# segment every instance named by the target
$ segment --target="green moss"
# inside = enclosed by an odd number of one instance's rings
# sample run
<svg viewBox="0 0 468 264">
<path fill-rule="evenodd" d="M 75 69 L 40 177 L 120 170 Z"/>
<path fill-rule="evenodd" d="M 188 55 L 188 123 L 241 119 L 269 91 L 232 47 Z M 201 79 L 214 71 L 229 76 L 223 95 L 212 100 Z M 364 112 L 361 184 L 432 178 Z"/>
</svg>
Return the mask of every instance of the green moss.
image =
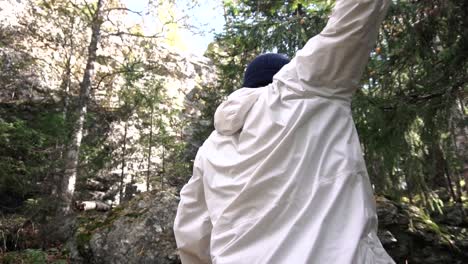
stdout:
<svg viewBox="0 0 468 264">
<path fill-rule="evenodd" d="M 147 212 L 148 210 L 149 209 L 145 209 L 135 212 L 126 213 L 125 216 L 128 217 L 133 218 L 137 218 L 141 216 Z"/>
<path fill-rule="evenodd" d="M 422 223 L 424 223 L 424 225 L 427 229 L 432 231 L 435 233 L 440 234 L 441 232 L 440 227 L 434 222 L 432 220 L 429 214 L 428 215 L 425 211 L 421 210 L 421 214 L 417 216 Z"/>
<path fill-rule="evenodd" d="M 127 217 L 133 218 L 137 218 L 141 216 L 141 214 L 139 213 L 128 213 L 124 215 Z"/>
<path fill-rule="evenodd" d="M 121 206 L 118 206 L 112 209 L 112 211 L 113 213 L 117 213 L 123 211 L 125 208 L 124 207 L 120 205 Z"/>
<path fill-rule="evenodd" d="M 120 217 L 121 215 L 119 214 L 122 210 L 121 211 L 113 212 L 102 221 L 100 227 L 110 227 L 116 219 Z"/>
<path fill-rule="evenodd" d="M 24 263 L 25 264 L 38 264 L 47 263 L 47 253 L 41 250 L 31 249 L 26 249 L 26 250 L 19 252 L 9 252 L 5 254 L 2 258 L 0 258 L 1 263 L 8 264 Z"/>
<path fill-rule="evenodd" d="M 89 233 L 78 233 L 76 237 L 77 243 L 80 244 L 85 244 L 89 243 L 90 240 L 92 235 Z"/>
<path fill-rule="evenodd" d="M 81 233 L 77 233 L 75 237 L 77 249 L 80 255 L 86 260 L 86 259 L 90 259 L 92 256 L 92 254 L 89 247 L 89 243 L 93 234 L 87 232 L 83 232 Z"/>
<path fill-rule="evenodd" d="M 114 221 L 119 218 L 124 208 L 122 207 L 118 207 L 113 210 L 103 217 L 103 214 L 89 213 L 85 212 L 78 217 L 78 227 L 75 238 L 79 252 L 84 256 L 88 255 L 89 247 L 89 243 L 91 239 L 93 234 L 98 230 L 104 228 L 110 228 Z"/>
<path fill-rule="evenodd" d="M 124 209 L 121 208 L 116 208 L 117 210 L 110 211 L 108 215 L 104 217 L 100 214 L 96 215 L 84 215 L 80 216 L 79 221 L 79 229 L 78 231 L 89 233 L 91 233 L 101 228 L 105 227 L 109 227 L 120 215 L 119 213 Z"/>
<path fill-rule="evenodd" d="M 420 210 L 420 214 L 413 215 L 414 220 L 412 221 L 416 221 L 422 224 L 423 229 L 434 234 L 436 234 L 442 244 L 449 246 L 452 246 L 454 242 L 451 238 L 450 232 L 445 228 L 434 222 L 428 213 L 423 210 Z"/>
<path fill-rule="evenodd" d="M 105 228 L 111 228 L 114 222 L 119 218 L 124 216 L 131 218 L 137 218 L 148 211 L 147 209 L 143 209 L 139 211 L 135 212 L 130 212 L 123 206 L 118 206 L 111 211 L 104 215 L 100 213 L 88 212 L 81 214 L 78 218 L 78 228 L 76 232 L 76 241 L 78 250 L 82 256 L 87 256 L 90 254 L 89 249 L 89 243 L 94 233 L 99 230 Z"/>
<path fill-rule="evenodd" d="M 89 244 L 90 239 L 91 241 L 92 234 L 90 233 L 78 233 L 76 236 L 76 240 L 78 248 L 78 249 L 80 252 L 85 251 Z"/>
</svg>

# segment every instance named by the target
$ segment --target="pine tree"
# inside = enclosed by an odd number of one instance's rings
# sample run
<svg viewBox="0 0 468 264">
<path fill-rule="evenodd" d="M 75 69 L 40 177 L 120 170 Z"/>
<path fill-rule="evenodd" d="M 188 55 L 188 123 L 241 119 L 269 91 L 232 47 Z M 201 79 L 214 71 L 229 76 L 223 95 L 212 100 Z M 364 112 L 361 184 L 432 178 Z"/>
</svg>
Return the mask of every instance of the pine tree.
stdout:
<svg viewBox="0 0 468 264">
<path fill-rule="evenodd" d="M 453 201 L 461 201 L 462 190 L 461 183 L 462 162 L 460 152 L 455 151 L 456 136 L 466 131 L 466 126 L 459 122 L 464 119 L 455 109 L 466 111 L 466 101 L 463 97 L 463 90 L 466 90 L 467 46 L 465 3 L 458 1 L 435 1 L 399 1 L 395 2 L 381 28 L 378 43 L 373 51 L 359 91 L 353 99 L 353 114 L 362 143 L 370 176 L 377 192 L 397 198 L 404 197 L 411 199 L 416 196 L 421 197 L 427 205 L 431 205 L 436 197 L 431 189 L 445 187 Z M 220 82 L 213 92 L 200 93 L 202 101 L 211 107 L 202 106 L 203 116 L 209 118 L 226 95 L 241 87 L 242 74 L 248 62 L 260 53 L 269 52 L 284 53 L 291 57 L 312 37 L 324 28 L 334 1 L 291 1 L 286 3 L 271 1 L 247 1 L 224 1 L 226 24 L 224 32 L 218 35 L 207 54 L 216 62 L 220 72 Z M 195 128 L 202 142 L 213 128 L 199 125 Z"/>
</svg>

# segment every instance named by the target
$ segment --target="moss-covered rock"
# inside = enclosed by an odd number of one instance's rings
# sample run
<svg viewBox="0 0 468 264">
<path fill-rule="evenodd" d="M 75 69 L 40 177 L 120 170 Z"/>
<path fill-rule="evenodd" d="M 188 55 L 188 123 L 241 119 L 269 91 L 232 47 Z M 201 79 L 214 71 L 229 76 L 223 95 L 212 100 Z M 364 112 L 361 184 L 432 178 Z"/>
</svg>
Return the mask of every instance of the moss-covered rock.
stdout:
<svg viewBox="0 0 468 264">
<path fill-rule="evenodd" d="M 89 212 L 85 213 L 79 217 L 77 230 L 73 240 L 70 244 L 73 263 L 110 263 L 114 264 L 125 263 L 147 263 L 170 264 L 180 263 L 173 234 L 173 224 L 179 200 L 174 191 L 159 191 L 155 190 L 138 196 L 107 213 Z M 434 220 L 426 211 L 414 206 L 402 203 L 396 203 L 382 197 L 377 197 L 377 205 L 379 220 L 379 235 L 384 246 L 397 263 L 452 264 L 464 264 L 468 258 L 468 230 L 466 226 L 453 226 Z"/>
<path fill-rule="evenodd" d="M 90 263 L 110 263 L 114 264 L 125 263 L 152 263 L 171 264 L 180 263 L 176 250 L 172 227 L 178 202 L 177 196 L 171 191 L 156 191 L 151 192 L 140 195 L 105 214 L 94 212 L 87 212 L 80 216 L 77 229 L 74 238 L 69 244 L 75 262 Z"/>
<path fill-rule="evenodd" d="M 443 223 L 438 223 L 425 211 L 415 206 L 404 204 L 398 204 L 382 197 L 377 197 L 377 204 L 379 219 L 379 236 L 384 246 L 397 263 L 413 263 L 436 264 L 464 264 L 468 258 L 468 228 L 461 226 L 450 226 Z"/>
</svg>

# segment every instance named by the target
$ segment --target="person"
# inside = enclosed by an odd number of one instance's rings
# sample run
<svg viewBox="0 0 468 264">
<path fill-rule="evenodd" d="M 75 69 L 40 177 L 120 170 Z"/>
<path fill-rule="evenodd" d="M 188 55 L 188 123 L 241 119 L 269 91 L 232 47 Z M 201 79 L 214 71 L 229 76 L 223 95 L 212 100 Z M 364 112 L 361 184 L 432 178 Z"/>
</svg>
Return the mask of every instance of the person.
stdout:
<svg viewBox="0 0 468 264">
<path fill-rule="evenodd" d="M 182 263 L 187 264 L 209 263 L 220 264 L 282 264 L 286 263 L 341 264 L 386 264 L 394 262 L 384 249 L 377 235 L 377 220 L 375 203 L 360 144 L 351 113 L 351 97 L 358 87 L 362 73 L 367 63 L 370 51 L 376 41 L 379 26 L 387 11 L 391 0 L 337 0 L 328 23 L 322 32 L 308 41 L 292 60 L 274 75 L 272 83 L 255 89 L 245 87 L 234 92 L 217 110 L 214 117 L 216 129 L 204 143 L 196 155 L 192 177 L 181 191 L 179 207 L 174 224 L 174 232 Z M 263 72 L 257 69 L 254 74 Z"/>
</svg>

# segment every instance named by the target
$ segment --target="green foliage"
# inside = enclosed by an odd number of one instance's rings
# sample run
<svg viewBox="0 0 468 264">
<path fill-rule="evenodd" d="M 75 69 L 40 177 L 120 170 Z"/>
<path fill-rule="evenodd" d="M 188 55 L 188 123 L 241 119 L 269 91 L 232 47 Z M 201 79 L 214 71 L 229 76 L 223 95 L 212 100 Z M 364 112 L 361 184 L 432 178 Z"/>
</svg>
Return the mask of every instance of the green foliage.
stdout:
<svg viewBox="0 0 468 264">
<path fill-rule="evenodd" d="M 47 263 L 47 253 L 44 252 L 40 250 L 28 249 L 22 252 L 13 252 L 8 254 L 4 256 L 2 260 L 3 262 L 1 263 L 10 264 L 21 263 L 30 264 L 34 264 Z"/>
<path fill-rule="evenodd" d="M 466 84 L 466 53 L 462 54 L 461 49 L 467 49 L 466 35 L 463 28 L 466 21 L 454 17 L 461 17 L 463 13 L 463 5 L 454 1 L 449 1 L 442 4 L 437 1 L 417 2 L 398 1 L 392 8 L 382 28 L 377 48 L 371 55 L 371 59 L 363 81 L 363 88 L 354 101 L 354 112 L 357 126 L 366 149 L 366 157 L 369 165 L 375 170 L 372 175 L 380 191 L 397 191 L 402 178 L 391 172 L 398 168 L 414 189 L 409 191 L 427 191 L 431 179 L 444 177 L 444 172 L 434 175 L 437 159 L 443 160 L 452 159 L 448 153 L 453 153 L 453 147 L 443 143 L 443 134 L 453 134 L 453 125 L 451 120 L 459 118 L 457 102 Z"/>
<path fill-rule="evenodd" d="M 64 264 L 69 263 L 69 258 L 57 249 L 52 248 L 46 251 L 35 249 L 27 249 L 22 251 L 16 252 L 8 252 L 2 256 L 0 253 L 0 262 L 6 264 L 19 264 L 17 263 L 26 264 Z"/>
<path fill-rule="evenodd" d="M 362 143 L 370 175 L 377 191 L 396 198 L 409 195 L 410 200 L 419 193 L 424 193 L 422 201 L 425 205 L 437 204 L 431 193 L 431 189 L 450 186 L 458 191 L 458 195 L 452 195 L 452 199 L 460 199 L 461 189 L 460 185 L 461 157 L 455 145 L 455 132 L 466 128 L 466 106 L 459 106 L 458 102 L 466 103 L 462 93 L 467 89 L 468 45 L 466 3 L 462 1 L 394 1 L 388 15 L 381 28 L 378 42 L 363 77 L 362 88 L 353 99 L 353 114 Z M 217 105 L 230 93 L 241 86 L 243 70 L 249 61 L 260 53 L 269 52 L 285 53 L 291 57 L 303 46 L 308 39 L 322 30 L 333 5 L 333 1 L 256 1 L 243 0 L 239 1 L 225 1 L 226 21 L 225 30 L 210 47 L 207 53 L 216 63 L 220 71 L 220 86 L 198 93 L 202 106 L 202 119 L 211 120 Z M 197 135 L 202 143 L 213 128 L 197 125 Z M 452 183 L 447 185 L 446 178 L 451 179 Z"/>
<path fill-rule="evenodd" d="M 147 180 L 151 186 L 164 185 L 164 182 L 171 179 L 163 179 L 170 177 L 173 180 L 179 178 L 180 173 L 184 173 L 181 169 L 186 167 L 183 160 L 179 158 L 183 150 L 183 142 L 179 140 L 180 131 L 183 125 L 180 119 L 180 110 L 172 107 L 167 103 L 175 99 L 170 98 L 166 91 L 163 81 L 149 77 L 144 84 L 145 89 L 142 91 L 143 103 L 136 114 L 142 122 L 142 131 L 147 131 L 141 134 L 139 142 L 144 149 L 145 147 L 147 154 Z M 156 155 L 160 161 L 157 165 L 152 160 Z"/>
<path fill-rule="evenodd" d="M 112 160 L 112 156 L 113 146 L 109 146 L 106 142 L 109 136 L 111 124 L 117 118 L 103 109 L 97 108 L 89 112 L 86 117 L 85 128 L 88 133 L 83 139 L 80 151 L 80 174 L 81 172 L 80 182 L 83 183 L 88 179 L 97 175 L 99 171 L 106 167 Z"/>
<path fill-rule="evenodd" d="M 0 119 L 0 195 L 2 199 L 0 205 L 7 211 L 13 211 L 19 207 L 26 198 L 38 196 L 45 190 L 40 187 L 48 177 L 51 177 L 55 170 L 60 166 L 60 162 L 56 158 L 56 146 L 64 142 L 68 131 L 65 125 L 61 114 L 45 109 L 40 112 L 31 113 L 27 111 L 12 112 L 7 109 L 2 109 L 4 114 L 9 113 L 8 118 Z"/>
</svg>

